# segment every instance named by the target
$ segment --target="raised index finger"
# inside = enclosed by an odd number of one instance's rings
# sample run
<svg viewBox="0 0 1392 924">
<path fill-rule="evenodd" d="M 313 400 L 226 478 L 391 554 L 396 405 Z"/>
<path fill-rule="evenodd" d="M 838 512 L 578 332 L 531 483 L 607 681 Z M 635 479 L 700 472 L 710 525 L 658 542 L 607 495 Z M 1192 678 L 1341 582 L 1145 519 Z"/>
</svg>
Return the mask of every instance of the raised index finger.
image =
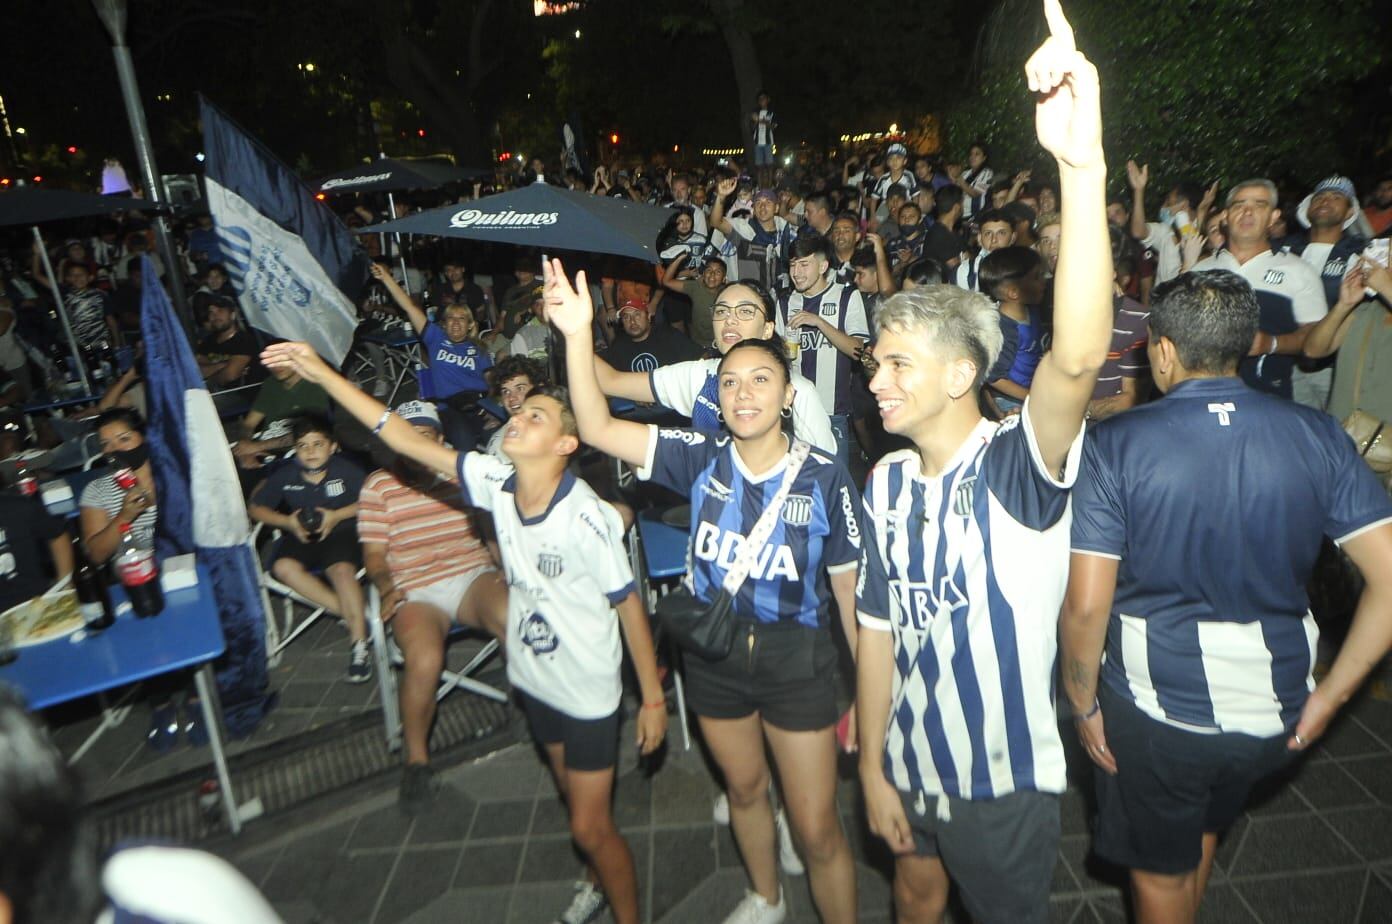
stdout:
<svg viewBox="0 0 1392 924">
<path fill-rule="evenodd" d="M 1061 7 L 1060 0 L 1044 0 L 1044 11 L 1050 34 L 1059 42 L 1065 44 L 1070 51 L 1075 49 L 1074 33 Z"/>
</svg>

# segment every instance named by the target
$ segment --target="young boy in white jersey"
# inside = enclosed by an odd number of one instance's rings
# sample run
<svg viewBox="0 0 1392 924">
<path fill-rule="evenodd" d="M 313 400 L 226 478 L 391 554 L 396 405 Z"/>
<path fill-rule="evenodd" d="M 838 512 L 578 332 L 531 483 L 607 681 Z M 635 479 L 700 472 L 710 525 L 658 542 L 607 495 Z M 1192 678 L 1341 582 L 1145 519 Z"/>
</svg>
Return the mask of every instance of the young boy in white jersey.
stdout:
<svg viewBox="0 0 1392 924">
<path fill-rule="evenodd" d="M 857 699 L 862 781 L 870 826 L 896 853 L 894 893 L 899 924 L 935 924 L 942 919 L 952 876 L 973 919 L 984 924 L 1040 924 L 1048 918 L 1048 900 L 1060 832 L 1058 796 L 1066 786 L 1064 759 L 1052 698 L 1057 621 L 1068 574 L 1069 492 L 1080 462 L 1084 413 L 1110 341 L 1112 272 L 1107 228 L 1097 70 L 1076 49 L 1058 0 L 1044 0 L 1051 36 L 1025 66 L 1031 90 L 1040 93 L 1036 116 L 1039 142 L 1058 159 L 1063 208 L 1053 348 L 1041 361 L 1019 416 L 999 425 L 981 418 L 976 397 L 1003 341 L 996 313 L 988 297 L 944 285 L 894 295 L 877 311 L 876 373 L 870 384 L 887 432 L 907 436 L 916 447 L 886 456 L 872 472 L 866 490 L 857 607 L 860 620 Z"/>
<path fill-rule="evenodd" d="M 621 540 L 622 528 L 618 515 L 566 469 L 580 442 L 564 388 L 535 388 L 505 426 L 503 448 L 513 466 L 480 452 L 461 453 L 426 437 L 335 372 L 305 343 L 285 342 L 268 347 L 261 359 L 268 368 L 288 367 L 321 386 L 345 410 L 382 437 L 390 448 L 448 477 L 458 477 L 467 503 L 491 511 L 509 587 L 507 642 L 509 679 L 518 690 L 535 738 L 543 744 L 560 792 L 569 809 L 571 834 L 589 863 L 589 876 L 559 919 L 567 924 L 586 924 L 610 906 L 617 924 L 636 924 L 639 918 L 635 869 L 631 851 L 612 819 L 611 802 L 617 756 L 621 689 L 619 629 L 610 610 L 616 607 L 643 696 L 637 720 L 637 744 L 645 755 L 657 749 L 665 735 L 667 718 L 646 611 L 637 594 Z"/>
</svg>

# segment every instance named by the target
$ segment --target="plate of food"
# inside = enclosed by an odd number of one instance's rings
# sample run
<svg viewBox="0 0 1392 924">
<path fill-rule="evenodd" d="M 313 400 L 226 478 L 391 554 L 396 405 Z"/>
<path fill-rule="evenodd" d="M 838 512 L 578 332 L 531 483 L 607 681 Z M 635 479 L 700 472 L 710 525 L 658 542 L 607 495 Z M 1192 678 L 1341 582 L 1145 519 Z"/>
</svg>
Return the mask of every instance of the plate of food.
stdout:
<svg viewBox="0 0 1392 924">
<path fill-rule="evenodd" d="M 9 623 L 12 630 L 11 645 L 16 648 L 28 647 L 71 635 L 84 628 L 85 623 L 75 590 L 69 588 L 55 592 L 51 592 L 21 603 L 0 615 L 0 619 Z"/>
</svg>

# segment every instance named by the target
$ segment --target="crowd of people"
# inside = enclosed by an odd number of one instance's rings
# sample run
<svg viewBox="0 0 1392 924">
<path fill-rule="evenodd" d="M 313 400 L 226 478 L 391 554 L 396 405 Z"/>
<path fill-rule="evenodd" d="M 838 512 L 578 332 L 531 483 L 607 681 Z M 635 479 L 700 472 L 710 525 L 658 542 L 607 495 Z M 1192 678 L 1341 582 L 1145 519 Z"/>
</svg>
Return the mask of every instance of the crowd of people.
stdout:
<svg viewBox="0 0 1392 924">
<path fill-rule="evenodd" d="M 942 921 L 952 884 L 975 921 L 1046 921 L 1067 769 L 1054 691 L 1061 688 L 1096 784 L 1096 853 L 1128 869 L 1139 922 L 1194 921 L 1220 836 L 1241 813 L 1253 786 L 1299 760 L 1392 646 L 1392 384 L 1392 177 L 1362 203 L 1347 177 L 1325 178 L 1291 209 L 1269 179 L 1204 185 L 1170 177 L 1159 212 L 1148 167 L 1128 161 L 1125 192 L 1108 197 L 1097 72 L 1076 47 L 1056 0 L 1045 0 L 1051 34 L 1025 67 L 1054 178 L 996 171 L 985 144 L 972 144 L 962 165 L 911 154 L 903 143 L 826 166 L 776 167 L 773 103 L 762 93 L 749 119 L 751 161 L 686 172 L 608 167 L 560 172 L 569 187 L 671 208 L 657 267 L 587 254 L 549 262 L 501 248 L 422 239 L 397 250 L 374 234 L 362 238 L 374 259 L 352 358 L 337 369 L 302 342 L 272 342 L 245 327 L 207 215 L 187 230 L 184 271 L 193 279 L 199 368 L 223 411 L 253 519 L 277 534 L 265 553 L 271 575 L 345 623 L 350 683 L 370 680 L 369 589 L 404 656 L 402 810 L 418 814 L 435 800 L 428 741 L 450 629 L 464 625 L 503 642 L 510 684 L 561 793 L 586 870 L 559 922 L 638 921 L 637 870 L 610 808 L 624 721 L 624 650 L 632 668 L 633 746 L 650 755 L 665 739 L 669 707 L 663 678 L 676 668 L 724 792 L 712 812 L 731 827 L 751 886 L 726 922 L 776 924 L 788 914 L 781 873 L 804 872 L 822 921 L 856 920 L 856 872 L 836 804 L 838 751 L 856 752 L 867 824 L 893 851 L 895 919 L 906 924 Z M 0 437 L 9 475 L 99 454 L 136 476 L 133 488 L 103 474 L 81 491 L 77 561 L 108 562 L 126 530 L 154 532 L 158 493 L 143 435 L 138 337 L 144 229 L 111 225 L 93 241 L 69 240 L 55 265 L 76 341 L 105 390 L 93 411 L 48 421 L 7 410 Z M 0 314 L 0 403 L 18 406 L 64 370 L 37 252 L 27 274 L 7 268 Z M 3 607 L 32 596 L 76 565 L 71 540 L 31 499 L 2 495 Z M 625 544 L 637 507 L 688 505 L 687 574 L 654 615 L 676 650 L 661 653 Z M 150 746 L 201 740 L 196 709 L 173 687 L 154 691 Z M 392 385 L 382 331 L 418 337 L 422 362 L 412 399 L 386 406 Z M 1311 615 L 1318 561 L 1335 561 L 1352 606 Z M 365 199 L 341 205 L 351 225 L 382 218 Z M 516 182 L 548 182 L 548 164 L 537 158 Z M 13 907 L 26 886 L 6 878 L 0 888 Z"/>
</svg>

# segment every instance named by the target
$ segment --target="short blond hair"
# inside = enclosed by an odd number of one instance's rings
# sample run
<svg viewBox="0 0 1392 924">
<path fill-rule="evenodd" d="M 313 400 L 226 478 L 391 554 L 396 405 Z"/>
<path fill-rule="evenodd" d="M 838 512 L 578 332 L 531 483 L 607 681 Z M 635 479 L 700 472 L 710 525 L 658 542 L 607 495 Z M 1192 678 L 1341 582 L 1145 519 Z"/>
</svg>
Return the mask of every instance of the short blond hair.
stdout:
<svg viewBox="0 0 1392 924">
<path fill-rule="evenodd" d="M 888 331 L 898 334 L 920 334 L 925 337 L 930 349 L 943 360 L 967 359 L 976 366 L 976 385 L 981 384 L 999 356 L 1003 343 L 997 309 L 988 297 L 953 285 L 938 285 L 917 288 L 891 296 L 875 313 L 875 334 Z"/>
</svg>

